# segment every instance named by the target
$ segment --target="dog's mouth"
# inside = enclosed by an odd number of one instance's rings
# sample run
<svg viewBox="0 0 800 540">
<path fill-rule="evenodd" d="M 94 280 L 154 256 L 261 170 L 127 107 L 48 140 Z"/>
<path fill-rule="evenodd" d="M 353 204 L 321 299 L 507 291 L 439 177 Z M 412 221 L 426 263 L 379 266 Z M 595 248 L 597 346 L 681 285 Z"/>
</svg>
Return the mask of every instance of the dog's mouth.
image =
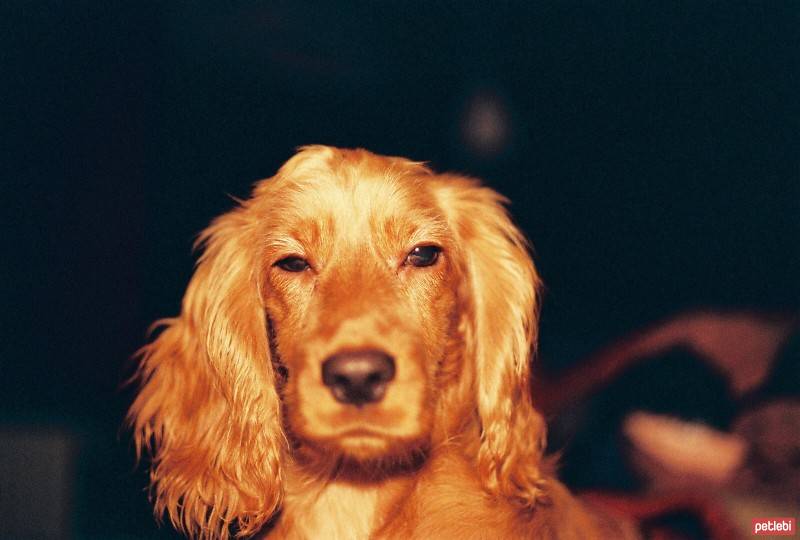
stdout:
<svg viewBox="0 0 800 540">
<path fill-rule="evenodd" d="M 353 411 L 347 410 L 337 415 L 335 425 L 329 424 L 331 430 L 326 438 L 338 441 L 344 440 L 357 441 L 362 439 L 379 440 L 387 440 L 404 439 L 410 434 L 398 428 L 387 421 L 386 415 L 382 414 L 378 411 Z"/>
<path fill-rule="evenodd" d="M 341 432 L 333 441 L 338 452 L 344 459 L 348 459 L 358 463 L 376 463 L 405 462 L 413 457 L 425 453 L 426 442 L 420 439 L 412 438 L 399 438 L 376 430 L 364 428 L 356 428 Z"/>
<path fill-rule="evenodd" d="M 352 461 L 354 463 L 367 464 L 375 462 L 394 461 L 404 462 L 410 456 L 424 451 L 430 444 L 425 433 L 406 434 L 385 426 L 362 422 L 360 423 L 349 423 L 323 434 L 305 433 L 294 433 L 298 443 L 312 454 L 325 459 L 336 458 Z"/>
<path fill-rule="evenodd" d="M 341 432 L 336 438 L 336 444 L 347 454 L 362 458 L 371 456 L 377 453 L 383 453 L 391 444 L 389 438 L 378 431 L 366 428 L 356 428 Z"/>
<path fill-rule="evenodd" d="M 362 438 L 360 437 L 381 438 L 387 436 L 378 430 L 372 429 L 365 427 L 356 427 L 358 428 L 347 429 L 342 431 L 338 436 L 341 438 Z"/>
</svg>

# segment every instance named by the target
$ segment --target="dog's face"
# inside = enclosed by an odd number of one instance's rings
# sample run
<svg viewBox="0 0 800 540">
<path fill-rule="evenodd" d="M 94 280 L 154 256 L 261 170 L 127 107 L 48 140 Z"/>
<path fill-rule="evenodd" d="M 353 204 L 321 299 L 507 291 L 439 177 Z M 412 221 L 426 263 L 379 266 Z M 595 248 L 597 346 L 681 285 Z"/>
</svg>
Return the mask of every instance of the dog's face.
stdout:
<svg viewBox="0 0 800 540">
<path fill-rule="evenodd" d="M 167 511 L 176 526 L 197 537 L 227 538 L 229 525 L 235 522 L 243 535 L 255 533 L 280 508 L 286 464 L 291 462 L 311 477 L 342 472 L 323 465 L 346 464 L 352 474 L 379 485 L 390 474 L 415 474 L 414 464 L 443 449 L 459 446 L 488 492 L 531 507 L 541 494 L 539 460 L 543 448 L 544 424 L 532 406 L 528 388 L 529 356 L 535 339 L 537 275 L 521 234 L 508 217 L 501 196 L 470 178 L 436 174 L 421 164 L 362 151 L 317 146 L 305 148 L 285 164 L 273 178 L 258 183 L 249 199 L 215 220 L 199 237 L 204 250 L 184 296 L 180 317 L 163 321 L 166 329 L 142 351 L 141 389 L 129 412 L 138 451 L 148 450 L 154 455 L 151 478 L 157 515 Z"/>
<path fill-rule="evenodd" d="M 426 444 L 432 427 L 437 389 L 434 383 L 446 359 L 454 354 L 448 348 L 457 329 L 457 272 L 452 234 L 428 176 L 411 171 L 387 180 L 386 170 L 392 162 L 376 160 L 367 167 L 360 167 L 357 174 L 324 164 L 312 171 L 295 170 L 276 185 L 269 211 L 264 236 L 262 299 L 271 329 L 275 364 L 285 382 L 281 391 L 287 431 L 309 446 L 330 455 L 341 455 L 359 460 L 394 457 Z"/>
</svg>

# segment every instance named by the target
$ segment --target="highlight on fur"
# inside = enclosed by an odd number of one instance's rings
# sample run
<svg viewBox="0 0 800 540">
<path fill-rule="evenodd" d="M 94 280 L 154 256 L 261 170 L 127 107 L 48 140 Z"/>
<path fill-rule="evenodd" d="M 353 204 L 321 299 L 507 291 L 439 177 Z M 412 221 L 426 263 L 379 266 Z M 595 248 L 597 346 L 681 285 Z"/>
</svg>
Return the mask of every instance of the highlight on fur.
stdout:
<svg viewBox="0 0 800 540">
<path fill-rule="evenodd" d="M 242 209 L 216 220 L 201 236 L 198 244 L 206 246 L 183 300 L 181 317 L 160 322 L 165 328 L 154 342 L 142 349 L 139 378 L 143 387 L 130 409 L 129 420 L 134 428 L 137 455 L 146 449 L 152 456 L 151 483 L 157 516 L 167 512 L 174 526 L 194 538 L 227 538 L 229 526 L 235 523 L 242 535 L 255 533 L 270 517 L 280 505 L 280 463 L 287 444 L 281 428 L 280 407 L 273 374 L 268 361 L 269 350 L 254 275 L 254 254 L 244 242 L 247 238 L 247 219 Z"/>
<path fill-rule="evenodd" d="M 197 242 L 204 250 L 183 300 L 180 316 L 162 321 L 163 332 L 142 350 L 138 377 L 140 390 L 128 413 L 138 453 L 151 458 L 151 488 L 156 516 L 167 514 L 175 527 L 193 538 L 224 539 L 311 525 L 316 511 L 320 520 L 337 518 L 318 494 L 338 484 L 349 494 L 355 484 L 372 507 L 359 523 L 376 529 L 402 513 L 406 523 L 422 519 L 414 509 L 396 510 L 389 502 L 425 497 L 421 482 L 470 483 L 471 470 L 483 491 L 465 499 L 493 515 L 502 501 L 527 512 L 549 498 L 549 481 L 542 470 L 545 426 L 529 395 L 530 357 L 536 342 L 538 277 L 524 238 L 505 212 L 506 200 L 476 180 L 452 175 L 437 175 L 420 163 L 353 150 L 313 146 L 303 148 L 272 177 L 256 184 L 252 196 L 212 223 Z M 334 354 L 377 350 L 397 368 L 381 401 L 357 407 L 337 400 L 320 376 L 320 365 Z M 417 268 L 405 256 L 421 244 L 442 251 L 438 260 Z M 303 261 L 286 271 L 286 258 Z M 462 468 L 430 464 L 465 462 Z"/>
<path fill-rule="evenodd" d="M 482 429 L 478 462 L 487 487 L 525 506 L 533 506 L 542 494 L 543 480 L 538 467 L 545 445 L 545 427 L 543 418 L 533 409 L 529 388 L 530 356 L 535 347 L 538 311 L 537 294 L 540 281 L 528 252 L 528 242 L 511 221 L 503 205 L 509 201 L 490 189 L 481 186 L 477 181 L 455 177 L 446 177 L 449 187 L 443 207 L 452 209 L 460 241 L 464 247 L 468 272 L 471 323 L 466 337 L 467 353 L 475 363 L 477 403 Z"/>
</svg>

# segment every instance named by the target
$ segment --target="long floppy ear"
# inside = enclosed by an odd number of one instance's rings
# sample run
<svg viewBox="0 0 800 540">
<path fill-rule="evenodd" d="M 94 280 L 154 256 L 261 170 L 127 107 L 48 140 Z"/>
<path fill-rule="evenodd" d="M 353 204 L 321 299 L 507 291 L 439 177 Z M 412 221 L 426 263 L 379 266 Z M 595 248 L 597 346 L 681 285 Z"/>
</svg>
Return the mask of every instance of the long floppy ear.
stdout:
<svg viewBox="0 0 800 540">
<path fill-rule="evenodd" d="M 450 176 L 440 176 L 445 195 L 441 197 L 442 204 L 450 214 L 462 253 L 465 278 L 460 296 L 466 324 L 462 325 L 468 362 L 473 362 L 477 410 L 481 425 L 481 439 L 477 457 L 479 469 L 487 490 L 527 507 L 532 507 L 539 500 L 545 500 L 544 481 L 539 469 L 545 444 L 546 428 L 541 416 L 532 406 L 529 383 L 531 355 L 535 347 L 538 315 L 537 294 L 540 282 L 523 235 L 513 224 L 504 208 L 505 198 L 474 180 Z"/>
<path fill-rule="evenodd" d="M 239 537 L 257 532 L 275 512 L 281 501 L 281 457 L 286 445 L 280 422 L 280 402 L 275 389 L 265 317 L 258 295 L 257 235 L 244 206 L 218 218 L 197 240 L 206 247 L 183 299 L 181 316 L 160 322 L 166 327 L 156 340 L 143 349 L 138 375 L 142 387 L 127 416 L 134 430 L 137 453 L 147 450 L 152 456 L 151 489 L 157 518 L 167 512 L 174 526 L 192 538 L 228 539 L 232 531 Z"/>
</svg>

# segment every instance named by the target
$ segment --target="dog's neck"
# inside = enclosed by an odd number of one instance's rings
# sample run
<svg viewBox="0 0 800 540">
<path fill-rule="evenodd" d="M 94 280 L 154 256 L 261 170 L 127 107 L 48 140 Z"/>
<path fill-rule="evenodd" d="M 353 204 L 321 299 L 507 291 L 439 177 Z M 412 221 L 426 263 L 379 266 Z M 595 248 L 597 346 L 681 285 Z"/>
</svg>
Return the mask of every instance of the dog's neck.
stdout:
<svg viewBox="0 0 800 540">
<path fill-rule="evenodd" d="M 334 540 L 368 538 L 374 528 L 379 495 L 377 487 L 361 486 L 339 482 L 332 482 L 307 491 L 287 492 L 284 504 L 292 517 L 292 524 L 287 523 L 292 529 L 292 537 L 305 538 L 324 538 Z"/>
<path fill-rule="evenodd" d="M 333 540 L 352 540 L 369 538 L 376 529 L 380 528 L 387 515 L 412 488 L 413 476 L 397 476 L 385 478 L 378 482 L 360 482 L 332 477 L 310 477 L 307 472 L 293 467 L 286 471 L 283 511 L 270 538 L 323 538 Z"/>
</svg>

